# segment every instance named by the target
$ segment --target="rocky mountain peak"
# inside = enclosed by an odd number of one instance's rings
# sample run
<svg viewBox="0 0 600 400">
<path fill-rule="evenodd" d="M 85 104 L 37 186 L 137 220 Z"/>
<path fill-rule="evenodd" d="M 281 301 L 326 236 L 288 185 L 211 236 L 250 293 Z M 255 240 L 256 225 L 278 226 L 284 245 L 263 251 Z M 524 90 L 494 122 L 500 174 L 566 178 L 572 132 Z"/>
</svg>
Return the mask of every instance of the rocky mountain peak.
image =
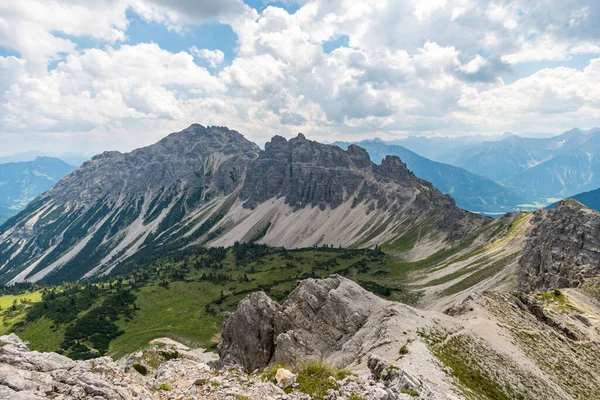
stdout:
<svg viewBox="0 0 600 400">
<path fill-rule="evenodd" d="M 107 152 L 95 157 L 59 182 L 0 232 L 0 245 L 8 243 L 0 253 L 0 262 L 5 261 L 0 277 L 4 282 L 41 279 L 74 280 L 111 271 L 122 261 L 132 256 L 141 248 L 176 243 L 229 246 L 237 242 L 257 241 L 265 244 L 292 248 L 331 245 L 370 247 L 391 241 L 422 223 L 430 224 L 427 240 L 440 242 L 460 240 L 483 224 L 487 219 L 456 208 L 451 198 L 442 194 L 428 182 L 417 178 L 398 157 L 387 157 L 380 166 L 372 163 L 366 149 L 350 145 L 348 150 L 310 140 L 301 134 L 289 140 L 280 136 L 273 137 L 262 150 L 237 132 L 224 127 L 194 124 L 180 132 L 172 133 L 155 144 L 126 153 Z M 22 239 L 33 240 L 24 253 L 18 251 Z"/>
<path fill-rule="evenodd" d="M 357 167 L 362 168 L 369 168 L 372 164 L 370 157 L 367 151 L 363 148 L 359 146 L 353 144 L 348 147 L 347 151 L 352 160 Z"/>
<path fill-rule="evenodd" d="M 375 170 L 378 175 L 399 183 L 412 183 L 417 180 L 416 176 L 410 171 L 405 163 L 401 161 L 398 156 L 394 156 L 388 155 L 382 161 L 380 165 L 376 166 Z"/>
<path fill-rule="evenodd" d="M 115 199 L 125 194 L 129 196 L 146 196 L 154 194 L 161 189 L 181 185 L 185 188 L 198 184 L 201 179 L 205 185 L 207 176 L 216 175 L 221 168 L 228 169 L 220 175 L 227 176 L 233 168 L 241 169 L 248 160 L 255 158 L 260 150 L 257 145 L 245 139 L 243 135 L 224 127 L 213 126 L 205 127 L 198 124 L 194 124 L 180 132 L 172 133 L 155 144 L 126 153 L 111 151 L 95 156 L 72 174 L 65 178 L 45 195 L 62 202 L 76 201 L 90 205 L 106 196 Z M 221 180 L 219 190 L 231 191 L 232 187 Z"/>
</svg>

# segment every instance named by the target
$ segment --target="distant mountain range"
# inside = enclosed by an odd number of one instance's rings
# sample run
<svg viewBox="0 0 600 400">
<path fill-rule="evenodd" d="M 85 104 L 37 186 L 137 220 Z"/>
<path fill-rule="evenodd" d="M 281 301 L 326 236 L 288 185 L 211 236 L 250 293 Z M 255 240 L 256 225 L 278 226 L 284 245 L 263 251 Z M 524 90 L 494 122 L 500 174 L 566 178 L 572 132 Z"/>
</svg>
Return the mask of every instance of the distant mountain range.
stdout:
<svg viewBox="0 0 600 400">
<path fill-rule="evenodd" d="M 80 153 L 70 152 L 53 152 L 31 151 L 24 152 L 5 156 L 0 156 L 0 164 L 15 162 L 24 162 L 33 161 L 39 157 L 44 157 L 57 158 L 68 164 L 78 167 L 91 157 L 93 154 L 88 155 Z"/>
<path fill-rule="evenodd" d="M 600 187 L 600 129 L 582 130 L 576 128 L 556 136 L 548 137 L 544 134 L 533 134 L 528 137 L 514 135 L 507 133 L 497 140 L 484 140 L 480 137 L 459 138 L 423 137 L 414 137 L 388 142 L 377 142 L 389 145 L 398 144 L 422 156 L 428 157 L 435 161 L 459 167 L 472 173 L 489 179 L 500 185 L 528 204 L 543 204 L 554 198 L 563 198 Z M 439 180 L 427 175 L 439 188 L 443 190 L 444 184 Z M 427 171 L 419 171 L 413 167 L 418 175 L 425 177 Z M 453 194 L 458 200 L 459 195 Z"/>
<path fill-rule="evenodd" d="M 59 159 L 47 157 L 39 157 L 34 160 L 27 162 L 15 162 L 0 164 L 0 224 L 9 218 L 21 211 L 29 202 L 49 189 L 65 176 L 73 171 L 75 167 L 70 165 Z"/>
<path fill-rule="evenodd" d="M 589 137 L 587 133 L 578 129 L 574 129 L 552 138 L 524 138 L 517 136 L 511 136 L 499 141 L 488 141 L 463 147 L 453 154 L 448 153 L 444 157 L 444 161 L 471 171 L 476 171 L 481 175 L 498 182 L 508 181 L 524 171 L 537 166 L 559 155 L 581 146 Z"/>
<path fill-rule="evenodd" d="M 374 140 L 355 143 L 368 151 L 373 161 L 378 162 L 388 155 L 394 155 L 399 157 L 415 175 L 430 182 L 442 192 L 451 195 L 456 201 L 457 206 L 470 211 L 486 213 L 502 213 L 515 210 L 519 204 L 525 203 L 526 199 L 517 193 L 491 180 L 458 167 L 447 164 L 436 162 L 421 156 L 401 146 L 387 143 L 379 140 Z M 335 144 L 345 149 L 351 144 L 347 142 L 336 142 Z"/>
</svg>

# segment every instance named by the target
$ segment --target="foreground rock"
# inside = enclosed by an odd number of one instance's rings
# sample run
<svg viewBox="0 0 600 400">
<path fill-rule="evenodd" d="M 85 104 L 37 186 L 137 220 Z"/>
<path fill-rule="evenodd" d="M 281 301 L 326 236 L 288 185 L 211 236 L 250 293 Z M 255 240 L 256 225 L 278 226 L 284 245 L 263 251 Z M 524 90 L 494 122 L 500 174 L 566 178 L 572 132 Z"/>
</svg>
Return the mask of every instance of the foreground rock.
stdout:
<svg viewBox="0 0 600 400">
<path fill-rule="evenodd" d="M 173 359 L 163 363 L 150 376 L 143 376 L 133 368 L 126 372 L 106 357 L 87 361 L 74 361 L 58 354 L 31 351 L 15 334 L 0 337 L 0 399 L 15 400 L 60 399 L 93 399 L 97 400 L 148 399 L 164 400 L 171 399 L 235 400 L 240 399 L 265 400 L 309 400 L 314 397 L 297 390 L 296 375 L 281 367 L 273 377 L 267 373 L 248 374 L 235 365 L 224 365 L 219 369 L 215 369 L 193 357 Z M 372 400 L 395 399 L 384 382 L 374 382 L 371 376 L 362 377 L 351 375 L 343 379 L 325 379 L 331 389 L 319 398 L 347 400 L 352 396 Z"/>
<path fill-rule="evenodd" d="M 489 292 L 474 294 L 444 312 L 425 311 L 379 298 L 348 279 L 335 275 L 326 279 L 301 281 L 281 306 L 262 293 L 250 294 L 224 322 L 219 362 L 204 363 L 211 357 L 188 350 L 169 340 L 125 359 L 125 370 L 107 358 L 76 362 L 57 354 L 32 351 L 15 335 L 0 336 L 0 399 L 105 399 L 310 400 L 405 400 L 414 398 L 447 400 L 466 399 L 600 399 L 600 342 L 598 338 L 600 315 L 598 304 L 600 288 L 592 281 L 583 289 L 568 289 L 534 294 Z"/>
<path fill-rule="evenodd" d="M 55 353 L 41 353 L 29 350 L 25 344 L 14 334 L 0 337 L 0 398 L 16 400 L 23 399 L 32 400 L 50 398 L 75 399 L 107 399 L 111 400 L 140 399 L 151 399 L 151 391 L 128 375 L 107 357 L 100 358 L 87 361 L 75 361 Z"/>
</svg>

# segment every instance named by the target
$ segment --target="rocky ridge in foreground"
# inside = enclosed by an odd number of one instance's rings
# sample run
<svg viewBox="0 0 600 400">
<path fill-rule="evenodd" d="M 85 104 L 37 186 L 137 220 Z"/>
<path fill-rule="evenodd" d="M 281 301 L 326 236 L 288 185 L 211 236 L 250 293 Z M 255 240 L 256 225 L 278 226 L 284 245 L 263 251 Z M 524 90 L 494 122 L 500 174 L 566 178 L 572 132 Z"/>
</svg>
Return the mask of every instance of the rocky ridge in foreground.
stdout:
<svg viewBox="0 0 600 400">
<path fill-rule="evenodd" d="M 446 399 L 466 398 L 527 399 L 551 398 L 555 399 L 600 398 L 600 381 L 594 373 L 600 366 L 600 361 L 594 355 L 600 351 L 600 309 L 594 296 L 576 289 L 535 294 L 486 292 L 469 296 L 466 300 L 448 309 L 444 313 L 420 310 L 407 305 L 384 300 L 366 291 L 352 281 L 336 275 L 321 280 L 309 279 L 301 282 L 281 306 L 262 293 L 254 293 L 241 302 L 236 311 L 225 318 L 219 352 L 224 362 L 239 364 L 248 371 L 282 363 L 297 369 L 310 360 L 322 360 L 338 368 L 348 369 L 364 375 L 375 370 L 373 359 L 381 359 L 387 372 L 394 371 L 395 379 L 381 379 L 392 399 L 399 398 L 408 391 L 423 398 Z"/>
<path fill-rule="evenodd" d="M 127 358 L 125 370 L 107 358 L 76 362 L 57 354 L 32 352 L 14 335 L 0 337 L 0 398 L 15 399 L 148 399 L 291 400 L 327 399 L 349 400 L 448 399 L 594 399 L 600 398 L 600 381 L 595 371 L 600 370 L 600 361 L 596 356 L 600 351 L 600 313 L 598 289 L 592 286 L 581 289 L 568 289 L 536 294 L 486 292 L 472 295 L 444 312 L 426 311 L 379 298 L 346 278 L 333 274 L 325 279 L 308 279 L 300 282 L 281 306 L 261 292 L 248 295 L 224 321 L 219 351 L 221 359 L 208 365 L 203 358 L 185 352 L 156 365 L 144 356 Z"/>
<path fill-rule="evenodd" d="M 533 227 L 529 233 L 520 261 L 519 277 L 521 290 L 528 291 L 567 287 L 576 287 L 582 285 L 585 280 L 600 275 L 600 214 L 596 211 L 588 208 L 575 200 L 568 199 L 560 202 L 554 210 L 539 210 L 534 213 Z"/>
</svg>

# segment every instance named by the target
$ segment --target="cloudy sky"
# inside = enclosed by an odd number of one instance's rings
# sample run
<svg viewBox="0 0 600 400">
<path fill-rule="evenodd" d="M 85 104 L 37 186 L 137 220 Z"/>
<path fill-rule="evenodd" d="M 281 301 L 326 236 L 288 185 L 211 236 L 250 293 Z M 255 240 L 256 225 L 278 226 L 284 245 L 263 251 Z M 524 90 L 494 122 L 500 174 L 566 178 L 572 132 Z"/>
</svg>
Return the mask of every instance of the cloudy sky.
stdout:
<svg viewBox="0 0 600 400">
<path fill-rule="evenodd" d="M 600 125 L 600 0 L 278 0 L 22 0 L 0 2 L 0 155 L 29 150 L 95 152 L 110 149 L 127 150 L 154 142 L 163 136 L 197 122 L 206 125 L 225 125 L 261 144 L 274 134 L 289 136 L 302 132 L 317 140 L 354 140 L 378 136 L 387 139 L 414 134 L 440 135 L 493 134 L 509 131 L 560 132 L 574 127 L 589 128 Z"/>
</svg>

